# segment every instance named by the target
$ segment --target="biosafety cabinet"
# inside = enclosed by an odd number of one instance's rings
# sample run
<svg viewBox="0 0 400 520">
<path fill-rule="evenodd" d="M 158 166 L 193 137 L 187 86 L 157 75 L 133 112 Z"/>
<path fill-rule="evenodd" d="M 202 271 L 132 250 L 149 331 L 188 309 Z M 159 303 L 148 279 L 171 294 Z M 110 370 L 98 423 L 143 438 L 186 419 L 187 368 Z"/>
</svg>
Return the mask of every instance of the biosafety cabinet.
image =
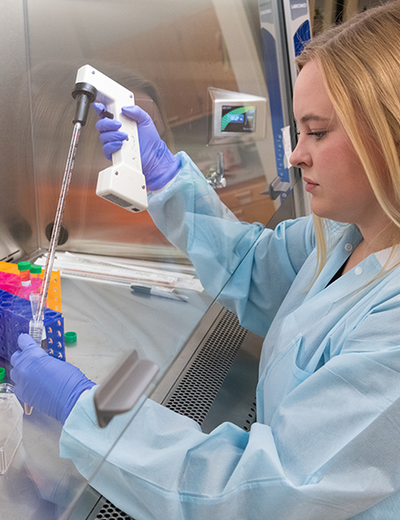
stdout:
<svg viewBox="0 0 400 520">
<path fill-rule="evenodd" d="M 288 0 L 3 0 L 0 22 L 0 151 L 1 163 L 0 218 L 0 270 L 23 259 L 43 265 L 53 225 L 72 132 L 75 102 L 71 95 L 78 69 L 88 63 L 134 93 L 136 103 L 150 114 L 162 138 L 174 153 L 183 150 L 191 157 L 213 190 L 240 221 L 274 227 L 280 220 L 309 213 L 308 202 L 301 189 L 300 172 L 290 167 L 289 157 L 296 140 L 291 111 L 292 86 L 296 76 L 294 58 L 311 34 L 309 3 Z M 95 195 L 98 173 L 108 166 L 95 127 L 97 117 L 92 109 L 81 133 L 54 266 L 60 289 L 64 332 L 77 332 L 77 341 L 65 347 L 66 358 L 111 394 L 125 377 L 141 381 L 135 390 L 140 400 L 129 403 L 139 409 L 143 394 L 195 419 L 207 432 L 226 419 L 248 430 L 255 419 L 255 386 L 262 339 L 243 328 L 219 298 L 247 251 L 234 261 L 223 279 L 206 291 L 189 260 L 162 235 L 146 212 L 132 213 Z M 6 518 L 30 520 L 76 519 L 128 517 L 96 492 L 68 460 L 60 459 L 57 446 L 62 426 L 34 409 L 32 415 L 24 415 L 21 441 L 6 472 L 0 476 L 1 510 Z M 8 383 L 10 364 L 4 353 L 0 360 Z M 131 285 L 157 289 L 150 294 L 138 293 Z M 121 363 L 130 370 L 121 373 Z M 93 479 L 102 466 L 93 470 Z M 114 374 L 109 387 L 104 384 Z"/>
</svg>

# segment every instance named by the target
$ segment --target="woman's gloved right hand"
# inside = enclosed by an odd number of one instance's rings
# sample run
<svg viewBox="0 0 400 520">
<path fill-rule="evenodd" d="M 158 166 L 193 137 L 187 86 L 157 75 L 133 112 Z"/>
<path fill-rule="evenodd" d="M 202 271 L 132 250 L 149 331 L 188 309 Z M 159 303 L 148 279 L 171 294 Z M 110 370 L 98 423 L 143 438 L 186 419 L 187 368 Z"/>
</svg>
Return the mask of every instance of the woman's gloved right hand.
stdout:
<svg viewBox="0 0 400 520">
<path fill-rule="evenodd" d="M 13 367 L 10 373 L 11 378 L 15 384 L 15 393 L 23 402 L 48 415 L 64 423 L 82 392 L 93 387 L 95 383 L 90 380 L 76 367 L 67 362 L 51 356 L 46 352 L 27 334 L 21 334 L 18 338 L 18 349 L 11 355 L 11 363 Z"/>
<path fill-rule="evenodd" d="M 136 105 L 128 107 L 122 107 L 122 114 L 136 122 L 138 127 L 138 134 L 143 173 L 146 180 L 147 188 L 152 191 L 160 189 L 166 185 L 170 180 L 176 176 L 180 168 L 180 160 L 172 154 L 166 145 L 161 139 L 151 118 L 146 112 Z M 103 153 L 107 159 L 112 160 L 111 155 L 122 147 L 123 141 L 127 139 L 128 135 L 124 132 L 119 131 L 121 123 L 113 119 L 104 117 L 95 124 L 97 129 L 100 133 L 100 139 L 103 145 Z M 94 103 L 94 109 L 100 117 L 106 108 L 102 103 Z"/>
</svg>

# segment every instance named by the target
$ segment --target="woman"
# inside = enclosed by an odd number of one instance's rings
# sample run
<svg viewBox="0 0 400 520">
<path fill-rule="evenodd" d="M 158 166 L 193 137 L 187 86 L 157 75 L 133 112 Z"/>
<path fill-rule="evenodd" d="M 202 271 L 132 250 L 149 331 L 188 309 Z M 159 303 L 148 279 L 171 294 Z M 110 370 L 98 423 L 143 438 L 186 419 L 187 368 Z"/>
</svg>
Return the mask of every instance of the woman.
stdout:
<svg viewBox="0 0 400 520">
<path fill-rule="evenodd" d="M 150 190 L 149 210 L 158 227 L 192 259 L 206 288 L 213 291 L 208 271 L 224 285 L 223 302 L 236 311 L 243 326 L 266 336 L 262 352 L 257 393 L 257 421 L 248 433 L 226 422 L 207 435 L 192 421 L 147 400 L 91 484 L 133 518 L 195 519 L 220 518 L 292 520 L 397 519 L 400 508 L 400 413 L 400 271 L 399 266 L 400 200 L 400 51 L 397 44 L 400 34 L 400 3 L 396 1 L 369 11 L 311 41 L 298 60 L 300 71 L 294 94 L 294 112 L 300 136 L 290 162 L 302 169 L 314 216 L 282 223 L 273 231 L 239 223 L 223 206 L 188 157 L 183 152 L 174 157 L 159 139 L 150 119 L 138 107 L 125 108 L 125 114 L 137 121 L 145 176 Z M 61 456 L 72 458 L 83 475 L 89 477 L 123 426 L 132 419 L 128 415 L 113 419 L 106 431 L 97 429 L 92 401 L 94 389 L 81 393 L 93 385 L 75 368 L 50 358 L 25 335 L 20 338 L 21 351 L 13 355 L 13 377 L 19 397 L 65 423 L 61 439 Z M 113 120 L 97 122 L 106 155 L 120 147 L 124 138 Z M 53 380 L 64 392 L 51 402 Z M 49 391 L 39 381 L 47 379 Z"/>
</svg>

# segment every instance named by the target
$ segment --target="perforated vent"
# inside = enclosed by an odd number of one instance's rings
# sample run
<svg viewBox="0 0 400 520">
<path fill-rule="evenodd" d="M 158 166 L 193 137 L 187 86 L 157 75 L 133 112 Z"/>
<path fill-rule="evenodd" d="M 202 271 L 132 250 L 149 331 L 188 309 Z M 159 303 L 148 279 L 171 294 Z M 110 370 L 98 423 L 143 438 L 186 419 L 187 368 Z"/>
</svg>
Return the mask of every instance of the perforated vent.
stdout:
<svg viewBox="0 0 400 520">
<path fill-rule="evenodd" d="M 247 330 L 241 327 L 236 316 L 226 309 L 219 322 L 206 337 L 196 356 L 164 405 L 177 413 L 190 417 L 201 425 L 209 410 L 248 332 Z"/>
<path fill-rule="evenodd" d="M 130 207 L 131 203 L 119 197 L 112 193 L 108 193 L 108 194 L 103 196 L 105 199 L 124 208 Z"/>
<path fill-rule="evenodd" d="M 129 516 L 123 512 L 107 500 L 103 498 L 104 502 L 100 505 L 100 511 L 98 511 L 96 517 L 92 520 L 134 520 Z"/>
<path fill-rule="evenodd" d="M 251 427 L 251 426 L 256 420 L 256 399 L 254 396 L 254 400 L 247 416 L 244 425 L 241 427 L 246 431 L 250 431 Z"/>
</svg>

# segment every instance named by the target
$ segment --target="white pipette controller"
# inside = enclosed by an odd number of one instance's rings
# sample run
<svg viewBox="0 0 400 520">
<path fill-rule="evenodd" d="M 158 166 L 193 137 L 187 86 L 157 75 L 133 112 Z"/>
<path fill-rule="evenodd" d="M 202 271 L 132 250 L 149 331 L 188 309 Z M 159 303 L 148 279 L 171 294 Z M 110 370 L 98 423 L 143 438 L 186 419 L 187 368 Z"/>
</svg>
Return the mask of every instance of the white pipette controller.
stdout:
<svg viewBox="0 0 400 520">
<path fill-rule="evenodd" d="M 86 94 L 90 86 L 95 89 L 95 99 L 107 107 L 107 111 L 122 124 L 120 130 L 128 134 L 128 140 L 124 142 L 122 148 L 112 155 L 113 164 L 99 173 L 96 191 L 97 195 L 119 206 L 132 212 L 139 212 L 147 209 L 148 205 L 145 179 L 142 170 L 137 127 L 136 123 L 122 114 L 122 107 L 134 105 L 134 94 L 124 87 L 89 65 L 85 65 L 77 70 L 76 82 L 73 94 L 74 98 L 81 93 Z"/>
</svg>

